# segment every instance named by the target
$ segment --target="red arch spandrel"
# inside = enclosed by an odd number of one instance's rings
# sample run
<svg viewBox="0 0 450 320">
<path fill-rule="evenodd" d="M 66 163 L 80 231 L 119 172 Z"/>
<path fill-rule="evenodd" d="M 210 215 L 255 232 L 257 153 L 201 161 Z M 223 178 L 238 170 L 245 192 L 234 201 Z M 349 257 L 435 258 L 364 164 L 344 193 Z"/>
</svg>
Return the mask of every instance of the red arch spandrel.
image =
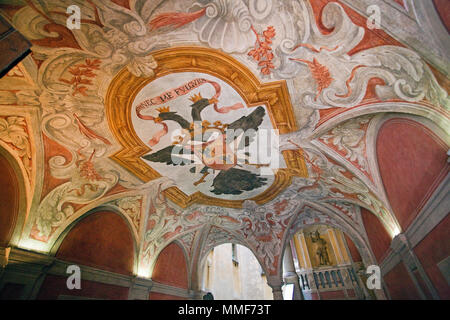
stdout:
<svg viewBox="0 0 450 320">
<path fill-rule="evenodd" d="M 391 242 L 392 241 L 388 233 L 383 225 L 379 219 L 372 213 L 365 208 L 361 208 L 361 213 L 364 225 L 366 230 L 370 245 L 378 263 L 381 263 L 389 250 Z"/>
<path fill-rule="evenodd" d="M 434 5 L 443 23 L 446 27 L 448 32 L 449 30 L 450 32 L 450 7 L 448 1 L 449 0 L 433 0 Z"/>
<path fill-rule="evenodd" d="M 428 128 L 417 122 L 408 119 L 394 118 L 383 124 L 379 131 L 377 139 L 377 156 L 380 173 L 390 204 L 403 231 L 405 231 L 420 211 L 433 192 L 448 172 L 449 167 L 447 163 L 447 146 L 432 132 Z"/>
<path fill-rule="evenodd" d="M 9 244 L 17 221 L 19 210 L 19 202 L 20 196 L 19 181 L 14 170 L 8 160 L 4 156 L 0 154 L 0 196 L 0 246 L 5 247 Z"/>
<path fill-rule="evenodd" d="M 362 260 L 360 253 L 356 246 L 349 236 L 346 235 L 348 234 L 343 233 L 349 250 L 353 261 L 356 262 L 361 262 Z"/>
<path fill-rule="evenodd" d="M 122 217 L 115 213 L 106 211 L 101 211 L 92 214 L 83 219 L 72 228 L 64 239 L 59 248 L 56 255 L 59 259 L 94 267 L 113 272 L 124 274 L 132 274 L 134 261 L 134 243 L 132 234 L 126 222 Z"/>
<path fill-rule="evenodd" d="M 175 243 L 172 243 L 162 250 L 156 262 L 152 277 L 152 280 L 161 283 L 185 289 L 189 288 L 188 287 L 188 280 L 187 263 L 182 249 Z"/>
</svg>

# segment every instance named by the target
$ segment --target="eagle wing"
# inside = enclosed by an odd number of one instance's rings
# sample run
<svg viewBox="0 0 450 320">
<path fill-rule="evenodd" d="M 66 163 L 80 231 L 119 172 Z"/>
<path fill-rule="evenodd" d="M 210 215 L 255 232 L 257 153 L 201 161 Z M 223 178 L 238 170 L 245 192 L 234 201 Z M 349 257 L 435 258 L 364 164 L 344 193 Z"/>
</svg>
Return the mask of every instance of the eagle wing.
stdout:
<svg viewBox="0 0 450 320">
<path fill-rule="evenodd" d="M 188 154 L 188 155 L 193 153 L 185 150 L 178 150 L 181 152 L 176 152 L 172 155 L 175 145 L 171 145 L 156 152 L 143 156 L 144 159 L 153 162 L 165 163 L 168 165 L 175 165 L 173 166 L 179 165 L 183 166 L 186 164 L 192 163 L 192 160 L 188 160 L 180 156 L 176 156 L 181 153 L 185 155 Z"/>
<path fill-rule="evenodd" d="M 214 178 L 213 183 L 213 190 L 210 191 L 217 195 L 226 194 L 240 195 L 244 191 L 250 191 L 265 185 L 267 179 L 263 178 L 259 175 L 246 170 L 232 168 L 228 170 L 223 170 Z"/>
<path fill-rule="evenodd" d="M 265 115 L 265 110 L 262 106 L 258 106 L 251 114 L 247 116 L 243 116 L 229 125 L 226 129 L 232 129 L 236 131 L 241 129 L 245 132 L 251 129 L 257 131 L 259 127 L 262 123 Z M 245 141 L 245 146 L 248 146 L 254 137 L 254 133 L 252 136 L 251 134 L 246 136 Z"/>
</svg>

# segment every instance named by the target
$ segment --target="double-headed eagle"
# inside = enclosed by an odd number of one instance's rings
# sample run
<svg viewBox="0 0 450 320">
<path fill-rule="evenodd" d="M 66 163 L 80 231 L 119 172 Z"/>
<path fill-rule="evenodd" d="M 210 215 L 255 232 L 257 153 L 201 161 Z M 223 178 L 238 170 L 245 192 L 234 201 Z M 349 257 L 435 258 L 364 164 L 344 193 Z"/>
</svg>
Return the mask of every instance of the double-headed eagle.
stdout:
<svg viewBox="0 0 450 320">
<path fill-rule="evenodd" d="M 171 112 L 169 107 L 158 108 L 159 116 L 153 121 L 157 122 L 167 121 L 174 121 L 179 124 L 184 135 L 179 137 L 173 144 L 142 157 L 150 162 L 158 162 L 173 166 L 194 165 L 189 171 L 193 173 L 199 172 L 203 175 L 198 181 L 194 182 L 195 186 L 205 182 L 205 178 L 210 174 L 216 174 L 213 180 L 211 192 L 217 195 L 226 194 L 238 195 L 245 191 L 250 191 L 265 185 L 267 179 L 242 168 L 243 163 L 250 165 L 247 158 L 250 154 L 244 151 L 245 159 L 238 159 L 238 150 L 248 147 L 255 137 L 256 132 L 263 121 L 265 114 L 265 109 L 259 105 L 249 116 L 243 116 L 230 124 L 222 124 L 219 120 L 212 124 L 206 120 L 202 121 L 201 113 L 207 107 L 218 102 L 216 98 L 206 99 L 199 94 L 191 97 L 192 104 L 191 109 L 192 123 L 186 120 L 176 112 Z M 228 135 L 230 129 L 234 130 L 232 135 Z M 264 165 L 255 165 L 259 167 Z"/>
</svg>

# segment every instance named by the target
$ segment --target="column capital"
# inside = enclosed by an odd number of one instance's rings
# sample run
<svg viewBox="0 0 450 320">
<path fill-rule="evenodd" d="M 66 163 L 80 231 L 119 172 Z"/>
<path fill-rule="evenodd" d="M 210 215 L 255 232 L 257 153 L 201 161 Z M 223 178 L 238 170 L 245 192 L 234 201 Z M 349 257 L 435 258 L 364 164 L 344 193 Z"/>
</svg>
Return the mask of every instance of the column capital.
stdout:
<svg viewBox="0 0 450 320">
<path fill-rule="evenodd" d="M 399 234 L 392 240 L 391 247 L 395 253 L 399 255 L 409 269 L 409 270 L 413 271 L 417 269 L 417 260 L 414 253 L 411 248 L 410 244 L 405 234 Z"/>
<path fill-rule="evenodd" d="M 391 247 L 393 251 L 399 254 L 402 254 L 405 250 L 409 250 L 410 249 L 410 245 L 408 240 L 405 234 L 401 233 L 394 237 L 394 238 L 391 243 L 390 247 Z"/>
<path fill-rule="evenodd" d="M 283 280 L 278 276 L 267 276 L 267 283 L 270 287 L 274 288 L 275 287 L 282 287 L 284 284 Z"/>
<path fill-rule="evenodd" d="M 148 300 L 149 294 L 153 285 L 152 279 L 142 278 L 138 276 L 134 276 L 131 280 L 128 299 L 131 300 Z"/>
<path fill-rule="evenodd" d="M 282 290 L 283 282 L 281 278 L 277 276 L 268 276 L 267 279 L 267 283 L 272 289 L 274 300 L 284 300 Z"/>
</svg>

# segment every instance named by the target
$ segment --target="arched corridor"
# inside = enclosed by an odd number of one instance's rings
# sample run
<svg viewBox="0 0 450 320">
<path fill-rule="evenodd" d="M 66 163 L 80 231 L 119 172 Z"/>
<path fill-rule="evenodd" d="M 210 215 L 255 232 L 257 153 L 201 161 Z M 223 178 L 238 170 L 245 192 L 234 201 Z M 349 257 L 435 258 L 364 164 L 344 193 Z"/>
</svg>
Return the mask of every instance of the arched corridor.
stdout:
<svg viewBox="0 0 450 320">
<path fill-rule="evenodd" d="M 272 290 L 267 284 L 265 274 L 259 263 L 251 251 L 246 247 L 239 245 L 228 243 L 214 247 L 206 257 L 204 264 L 204 272 L 202 290 L 206 292 L 211 292 L 216 300 L 273 300 Z"/>
</svg>

